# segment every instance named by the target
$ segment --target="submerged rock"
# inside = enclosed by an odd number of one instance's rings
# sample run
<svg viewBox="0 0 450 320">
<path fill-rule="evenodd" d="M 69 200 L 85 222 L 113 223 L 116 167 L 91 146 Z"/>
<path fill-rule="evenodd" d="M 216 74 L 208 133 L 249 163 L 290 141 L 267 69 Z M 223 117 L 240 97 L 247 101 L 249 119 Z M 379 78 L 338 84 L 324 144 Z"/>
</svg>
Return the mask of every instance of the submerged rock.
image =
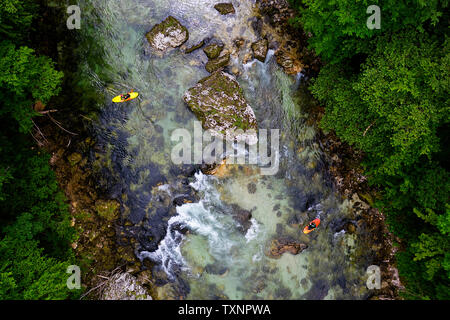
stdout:
<svg viewBox="0 0 450 320">
<path fill-rule="evenodd" d="M 257 188 L 255 183 L 253 182 L 252 182 L 248 184 L 247 187 L 248 191 L 250 194 L 254 194 L 256 192 Z"/>
<path fill-rule="evenodd" d="M 232 140 L 245 141 L 251 145 L 257 142 L 256 130 L 257 126 L 256 119 L 253 111 L 243 95 L 243 91 L 234 77 L 222 71 L 218 71 L 199 81 L 196 86 L 189 89 L 184 95 L 184 100 L 200 121 L 202 121 L 202 125 L 205 130 L 211 129 L 213 135 L 224 137 L 228 140 Z M 253 129 L 253 132 L 233 132 L 238 129 L 246 130 Z"/>
<path fill-rule="evenodd" d="M 268 40 L 266 39 L 262 39 L 255 42 L 251 45 L 253 52 L 254 58 L 258 59 L 259 61 L 263 62 L 265 61 L 268 49 Z"/>
<path fill-rule="evenodd" d="M 228 65 L 230 58 L 230 53 L 227 53 L 214 59 L 209 60 L 206 65 L 205 67 L 208 72 L 212 73 Z"/>
<path fill-rule="evenodd" d="M 307 245 L 292 238 L 286 237 L 281 237 L 283 238 L 273 239 L 268 252 L 267 253 L 268 256 L 272 258 L 280 258 L 283 253 L 288 252 L 294 255 L 295 255 L 301 252 L 308 247 Z"/>
<path fill-rule="evenodd" d="M 241 232 L 245 234 L 251 226 L 251 224 L 252 224 L 250 220 L 252 217 L 251 211 L 246 210 L 242 208 L 235 204 L 233 204 L 232 207 L 232 215 L 234 220 L 239 224 L 238 228 Z"/>
<path fill-rule="evenodd" d="M 205 44 L 205 40 L 203 40 L 197 44 L 192 46 L 192 47 L 189 48 L 184 51 L 185 54 L 188 54 L 200 48 Z"/>
<path fill-rule="evenodd" d="M 175 48 L 180 46 L 189 39 L 189 34 L 187 28 L 180 24 L 178 20 L 171 16 L 169 16 L 163 21 L 159 24 L 155 25 L 146 35 L 146 37 L 150 44 L 153 48 L 161 53 L 165 53 L 169 48 Z"/>
<path fill-rule="evenodd" d="M 82 159 L 82 155 L 78 153 L 72 153 L 68 158 L 70 165 L 73 166 L 80 162 Z"/>
<path fill-rule="evenodd" d="M 120 204 L 115 200 L 97 200 L 95 203 L 95 208 L 98 215 L 103 218 L 109 221 L 113 221 L 119 218 L 120 214 L 119 207 L 120 209 Z"/>
<path fill-rule="evenodd" d="M 218 263 L 213 263 L 215 264 L 209 264 L 205 266 L 205 271 L 210 274 L 217 275 L 223 275 L 229 270 L 224 266 L 223 266 Z"/>
<path fill-rule="evenodd" d="M 220 14 L 224 15 L 233 13 L 233 14 L 235 13 L 235 9 L 232 3 L 218 3 L 220 4 L 216 4 L 214 7 Z"/>
</svg>

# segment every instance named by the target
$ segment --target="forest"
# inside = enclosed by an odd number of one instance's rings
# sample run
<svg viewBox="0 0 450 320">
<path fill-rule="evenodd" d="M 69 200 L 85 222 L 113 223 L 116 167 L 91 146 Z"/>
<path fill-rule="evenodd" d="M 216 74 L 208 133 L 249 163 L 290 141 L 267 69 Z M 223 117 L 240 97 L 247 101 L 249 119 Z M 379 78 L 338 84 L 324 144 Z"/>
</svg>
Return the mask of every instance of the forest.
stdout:
<svg viewBox="0 0 450 320">
<path fill-rule="evenodd" d="M 71 216 L 63 194 L 59 187 L 54 173 L 49 163 L 50 156 L 38 148 L 32 137 L 32 131 L 36 118 L 43 115 L 33 108 L 38 102 L 45 105 L 60 92 L 63 74 L 49 57 L 36 54 L 32 38 L 36 33 L 35 23 L 41 8 L 40 1 L 5 0 L 0 3 L 0 98 L 2 102 L 0 112 L 0 202 L 0 298 L 5 299 L 66 299 L 74 296 L 74 291 L 70 291 L 66 286 L 67 266 L 74 264 L 75 256 L 70 244 L 76 237 L 75 229 L 71 225 Z"/>
</svg>

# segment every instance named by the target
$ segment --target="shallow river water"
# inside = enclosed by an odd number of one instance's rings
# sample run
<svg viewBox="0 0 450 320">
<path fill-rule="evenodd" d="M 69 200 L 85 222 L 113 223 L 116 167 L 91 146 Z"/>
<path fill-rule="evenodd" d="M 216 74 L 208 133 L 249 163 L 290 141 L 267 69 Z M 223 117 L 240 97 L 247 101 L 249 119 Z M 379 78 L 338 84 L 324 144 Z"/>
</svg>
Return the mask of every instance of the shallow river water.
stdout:
<svg viewBox="0 0 450 320">
<path fill-rule="evenodd" d="M 244 51 L 233 58 L 227 72 L 233 67 L 239 68 L 240 74 L 237 78 L 256 116 L 259 129 L 280 129 L 279 171 L 274 175 L 262 175 L 256 165 L 230 165 L 219 175 L 205 175 L 194 168 L 177 167 L 171 161 L 171 133 L 178 128 L 193 130 L 195 116 L 189 111 L 182 98 L 185 91 L 207 75 L 204 65 L 207 59 L 201 49 L 186 55 L 179 48 L 162 57 L 152 54 L 145 35 L 151 28 L 171 14 L 189 29 L 188 47 L 207 37 L 219 37 L 230 49 L 235 38 L 242 37 L 249 43 L 259 39 L 250 25 L 254 12 L 252 1 L 232 1 L 236 9 L 236 15 L 222 16 L 213 8 L 216 1 L 198 0 L 93 0 L 79 3 L 83 16 L 81 50 L 85 53 L 80 69 L 82 76 L 99 95 L 98 102 L 102 109 L 93 127 L 102 151 L 93 156 L 94 169 L 100 173 L 99 185 L 104 185 L 111 197 L 118 199 L 122 205 L 123 221 L 128 221 L 126 232 L 137 240 L 136 254 L 139 259 L 153 261 L 158 294 L 160 298 L 215 299 L 365 299 L 368 295 L 365 272 L 371 259 L 365 252 L 365 244 L 357 234 L 346 234 L 342 227 L 345 221 L 355 220 L 350 203 L 339 196 L 325 174 L 324 158 L 314 128 L 306 124 L 306 113 L 302 108 L 309 96 L 298 94 L 303 75 L 287 76 L 277 64 L 271 50 L 264 63 L 254 60 L 243 65 Z M 306 244 L 308 248 L 296 255 L 285 253 L 277 260 L 266 255 L 272 239 L 287 237 Z M 234 210 L 247 210 L 252 212 L 251 227 L 243 233 L 231 214 Z M 110 102 L 113 96 L 131 89 L 140 93 L 139 99 L 116 106 Z M 302 234 L 302 228 L 317 216 L 322 222 L 318 229 L 308 235 Z M 172 200 L 187 193 L 196 195 L 193 201 L 174 205 Z"/>
</svg>

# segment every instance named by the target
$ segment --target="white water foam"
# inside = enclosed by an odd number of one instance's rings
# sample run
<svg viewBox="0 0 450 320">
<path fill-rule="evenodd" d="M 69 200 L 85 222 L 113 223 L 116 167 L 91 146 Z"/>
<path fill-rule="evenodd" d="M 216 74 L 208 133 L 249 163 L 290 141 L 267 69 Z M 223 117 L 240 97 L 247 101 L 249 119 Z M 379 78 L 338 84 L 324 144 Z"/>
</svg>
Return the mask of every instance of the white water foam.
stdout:
<svg viewBox="0 0 450 320">
<path fill-rule="evenodd" d="M 258 236 L 259 230 L 259 225 L 255 218 L 251 218 L 251 225 L 245 235 L 246 241 L 247 243 L 253 240 Z"/>
<path fill-rule="evenodd" d="M 177 230 L 180 226 L 187 227 L 190 231 L 207 239 L 209 244 L 210 252 L 213 257 L 222 257 L 229 254 L 234 244 L 227 235 L 235 227 L 235 223 L 230 215 L 220 214 L 215 214 L 210 210 L 220 210 L 221 203 L 219 194 L 210 181 L 216 177 L 204 175 L 200 172 L 195 174 L 196 180 L 190 184 L 195 190 L 202 192 L 203 199 L 197 203 L 187 203 L 176 208 L 178 215 L 169 219 L 166 237 L 160 243 L 157 250 L 153 252 L 145 251 L 140 252 L 138 256 L 141 260 L 147 258 L 160 264 L 163 269 L 172 281 L 175 277 L 174 271 L 177 267 L 184 271 L 190 273 L 191 269 L 181 253 L 181 246 L 185 238 L 183 234 Z M 248 242 L 255 238 L 259 230 L 258 223 L 252 218 L 252 225 L 245 236 Z"/>
</svg>

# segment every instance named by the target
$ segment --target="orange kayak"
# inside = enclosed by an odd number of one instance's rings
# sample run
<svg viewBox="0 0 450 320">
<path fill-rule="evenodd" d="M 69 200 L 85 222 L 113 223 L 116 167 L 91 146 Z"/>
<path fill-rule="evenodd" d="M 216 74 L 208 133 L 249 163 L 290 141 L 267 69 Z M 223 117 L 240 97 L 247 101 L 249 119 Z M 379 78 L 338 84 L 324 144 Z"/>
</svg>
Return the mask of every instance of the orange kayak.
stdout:
<svg viewBox="0 0 450 320">
<path fill-rule="evenodd" d="M 317 228 L 319 226 L 320 222 L 321 222 L 319 218 L 315 219 L 308 224 L 303 230 L 304 233 L 307 234 L 311 232 Z M 309 228 L 309 224 L 310 226 L 313 222 L 316 226 L 316 228 L 310 229 Z"/>
</svg>

